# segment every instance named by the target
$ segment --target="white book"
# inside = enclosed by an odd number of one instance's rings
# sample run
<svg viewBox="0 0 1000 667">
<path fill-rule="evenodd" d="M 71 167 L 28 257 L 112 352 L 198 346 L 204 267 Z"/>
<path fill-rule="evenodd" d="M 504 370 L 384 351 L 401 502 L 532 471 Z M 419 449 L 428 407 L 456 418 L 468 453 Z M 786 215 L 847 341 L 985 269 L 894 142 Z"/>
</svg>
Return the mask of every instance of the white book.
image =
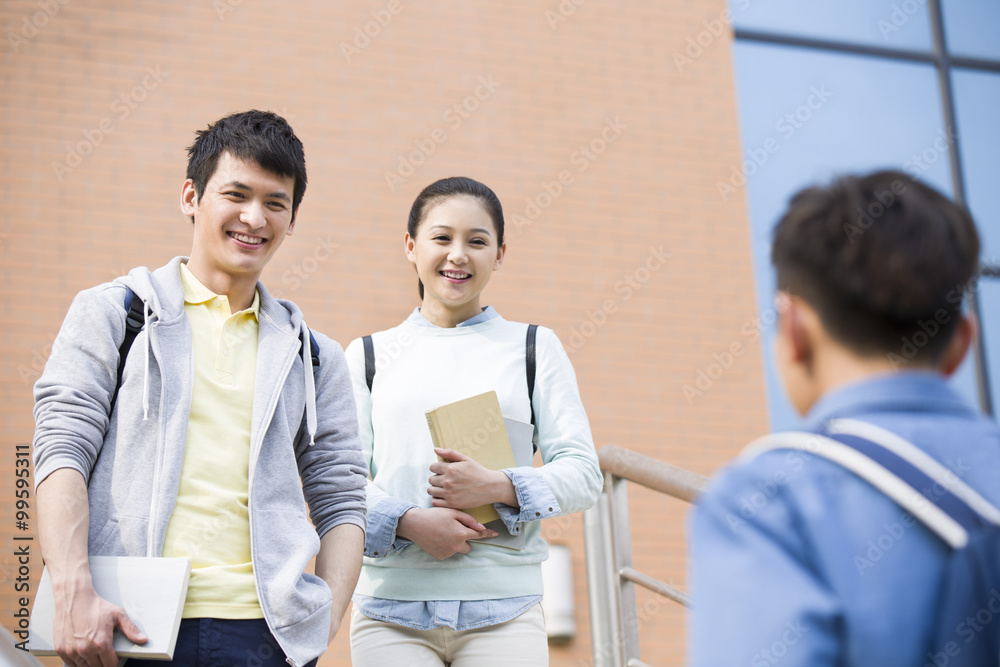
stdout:
<svg viewBox="0 0 1000 667">
<path fill-rule="evenodd" d="M 534 458 L 533 443 L 534 426 L 531 424 L 504 417 L 504 421 L 508 434 L 516 466 L 521 467 L 530 467 Z"/>
<path fill-rule="evenodd" d="M 189 558 L 121 557 L 107 557 L 93 556 L 89 560 L 93 584 L 96 592 L 104 599 L 123 608 L 129 617 L 148 637 L 146 644 L 135 644 L 116 629 L 114 639 L 114 649 L 119 657 L 172 660 L 186 597 L 191 568 Z M 54 655 L 53 626 L 55 611 L 54 598 L 49 571 L 45 568 L 34 600 L 29 627 L 29 651 L 36 655 Z"/>
</svg>

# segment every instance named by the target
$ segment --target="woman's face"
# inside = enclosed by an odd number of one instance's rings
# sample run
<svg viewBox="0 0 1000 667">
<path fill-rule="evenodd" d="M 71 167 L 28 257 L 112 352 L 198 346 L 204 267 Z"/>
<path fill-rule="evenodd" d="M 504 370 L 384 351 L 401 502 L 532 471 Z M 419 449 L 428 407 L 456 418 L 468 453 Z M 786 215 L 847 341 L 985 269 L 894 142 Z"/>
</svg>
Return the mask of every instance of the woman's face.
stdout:
<svg viewBox="0 0 1000 667">
<path fill-rule="evenodd" d="M 429 206 L 413 238 L 407 233 L 404 239 L 406 256 L 413 265 L 424 287 L 422 314 L 439 326 L 454 326 L 480 312 L 480 295 L 494 272 L 501 266 L 506 244 L 500 245 L 492 219 L 480 202 L 472 196 L 459 195 L 449 197 Z"/>
</svg>

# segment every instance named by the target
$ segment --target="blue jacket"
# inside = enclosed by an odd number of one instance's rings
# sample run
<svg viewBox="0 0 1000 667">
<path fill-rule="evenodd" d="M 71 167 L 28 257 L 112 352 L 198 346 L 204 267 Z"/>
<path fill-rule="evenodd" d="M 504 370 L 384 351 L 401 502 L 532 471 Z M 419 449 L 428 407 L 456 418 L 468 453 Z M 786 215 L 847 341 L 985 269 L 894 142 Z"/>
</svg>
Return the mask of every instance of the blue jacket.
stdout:
<svg viewBox="0 0 1000 667">
<path fill-rule="evenodd" d="M 939 584 L 947 549 L 943 542 L 884 495 L 833 462 L 796 451 L 772 451 L 724 470 L 699 500 L 690 518 L 690 583 L 694 607 L 689 619 L 689 664 L 697 666 L 721 665 L 780 666 L 875 665 L 885 667 L 932 663 L 929 644 L 940 592 Z M 816 429 L 829 418 L 852 418 L 874 423 L 909 440 L 944 465 L 994 505 L 1000 506 L 1000 432 L 995 421 L 981 416 L 935 373 L 907 372 L 872 379 L 837 389 L 822 398 L 809 413 L 807 428 Z"/>
<path fill-rule="evenodd" d="M 161 556 L 167 525 L 175 503 L 183 463 L 193 379 L 192 334 L 184 310 L 184 294 L 178 267 L 181 257 L 152 273 L 140 267 L 124 277 L 80 293 L 71 305 L 43 373 L 35 386 L 35 459 L 36 485 L 60 467 L 75 469 L 87 480 L 90 509 L 89 554 L 94 555 Z M 306 330 L 299 309 L 291 302 L 274 300 L 258 282 L 260 301 L 257 365 L 252 414 L 248 504 L 252 559 L 260 603 L 269 627 L 293 665 L 303 665 L 326 650 L 330 620 L 331 593 L 323 580 L 305 571 L 318 550 L 321 536 L 338 524 L 351 523 L 364 529 L 367 468 L 362 455 L 350 378 L 341 347 L 317 332 L 320 366 L 314 376 L 310 354 L 302 355 L 300 337 Z M 125 285 L 145 302 L 145 325 L 131 347 L 115 409 L 109 420 L 108 410 L 116 382 L 119 347 L 125 334 Z"/>
</svg>

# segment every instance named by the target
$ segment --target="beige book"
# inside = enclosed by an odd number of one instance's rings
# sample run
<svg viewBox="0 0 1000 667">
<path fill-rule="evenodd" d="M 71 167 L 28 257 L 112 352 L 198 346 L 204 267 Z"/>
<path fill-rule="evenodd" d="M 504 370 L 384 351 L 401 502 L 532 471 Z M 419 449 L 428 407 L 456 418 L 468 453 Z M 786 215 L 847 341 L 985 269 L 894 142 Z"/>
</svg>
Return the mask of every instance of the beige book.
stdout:
<svg viewBox="0 0 1000 667">
<path fill-rule="evenodd" d="M 435 447 L 455 450 L 468 456 L 490 470 L 500 470 L 516 466 L 496 391 L 489 392 L 454 402 L 426 412 L 426 416 L 432 439 Z M 466 511 L 483 525 L 500 519 L 493 505 L 483 505 Z"/>
<path fill-rule="evenodd" d="M 106 557 L 92 556 L 89 560 L 94 588 L 101 597 L 123 608 L 130 618 L 149 637 L 146 644 L 134 644 L 117 629 L 114 636 L 114 648 L 119 657 L 172 660 L 187 591 L 191 568 L 189 558 Z M 54 598 L 50 576 L 46 567 L 43 572 L 32 609 L 29 628 L 29 651 L 36 655 L 54 655 L 53 626 L 55 611 Z"/>
<path fill-rule="evenodd" d="M 534 426 L 530 424 L 504 417 L 504 421 L 513 452 L 516 467 L 531 467 L 534 453 L 533 444 Z M 479 540 L 470 540 L 470 542 L 484 543 L 516 550 L 523 550 L 526 543 L 525 531 L 521 530 L 517 535 L 511 534 L 502 519 L 498 519 L 483 525 L 499 533 L 496 537 Z"/>
</svg>

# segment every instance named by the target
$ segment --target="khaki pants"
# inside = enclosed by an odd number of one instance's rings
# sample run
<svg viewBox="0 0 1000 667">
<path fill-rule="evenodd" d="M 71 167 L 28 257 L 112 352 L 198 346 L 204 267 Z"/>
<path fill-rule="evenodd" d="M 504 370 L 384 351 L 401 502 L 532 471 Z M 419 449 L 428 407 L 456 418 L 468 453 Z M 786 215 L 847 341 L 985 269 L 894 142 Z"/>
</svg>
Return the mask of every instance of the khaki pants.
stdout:
<svg viewBox="0 0 1000 667">
<path fill-rule="evenodd" d="M 353 667 L 482 667 L 548 667 L 548 647 L 541 605 L 535 605 L 523 614 L 506 622 L 481 628 L 459 631 L 444 627 L 423 631 L 372 619 L 364 615 L 356 608 L 352 611 L 350 636 Z"/>
</svg>

